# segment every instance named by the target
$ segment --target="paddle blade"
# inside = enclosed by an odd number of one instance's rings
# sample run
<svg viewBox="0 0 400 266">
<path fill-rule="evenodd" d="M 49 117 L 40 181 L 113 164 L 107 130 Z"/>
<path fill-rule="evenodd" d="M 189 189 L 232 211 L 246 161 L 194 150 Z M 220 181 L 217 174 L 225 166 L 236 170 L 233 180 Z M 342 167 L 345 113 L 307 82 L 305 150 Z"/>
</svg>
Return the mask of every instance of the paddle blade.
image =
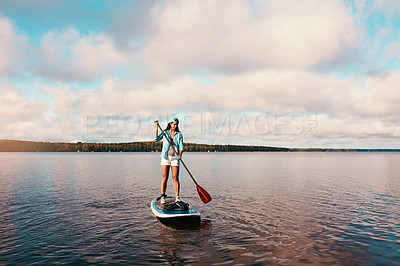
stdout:
<svg viewBox="0 0 400 266">
<path fill-rule="evenodd" d="M 212 200 L 211 196 L 209 194 L 205 189 L 198 185 L 197 186 L 197 191 L 203 203 L 206 204 Z"/>
</svg>

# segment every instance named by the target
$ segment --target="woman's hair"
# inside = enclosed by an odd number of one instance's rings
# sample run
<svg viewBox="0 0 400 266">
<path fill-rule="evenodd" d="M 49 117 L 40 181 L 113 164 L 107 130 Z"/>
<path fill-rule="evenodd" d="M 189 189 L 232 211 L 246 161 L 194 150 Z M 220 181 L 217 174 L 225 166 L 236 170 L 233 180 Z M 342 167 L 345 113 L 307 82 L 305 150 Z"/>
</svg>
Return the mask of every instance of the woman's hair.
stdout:
<svg viewBox="0 0 400 266">
<path fill-rule="evenodd" d="M 171 122 L 169 123 L 168 123 L 166 128 L 165 131 L 170 129 L 171 127 L 171 123 L 174 123 L 172 122 Z M 178 124 L 175 130 L 176 132 L 180 132 L 179 128 Z"/>
</svg>

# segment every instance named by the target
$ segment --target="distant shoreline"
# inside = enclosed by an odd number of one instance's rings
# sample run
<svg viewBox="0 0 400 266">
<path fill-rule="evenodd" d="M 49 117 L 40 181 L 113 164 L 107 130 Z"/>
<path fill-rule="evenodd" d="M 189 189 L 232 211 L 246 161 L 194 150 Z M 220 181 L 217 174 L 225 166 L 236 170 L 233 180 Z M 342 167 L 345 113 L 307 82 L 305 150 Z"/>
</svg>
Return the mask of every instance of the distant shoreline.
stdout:
<svg viewBox="0 0 400 266">
<path fill-rule="evenodd" d="M 19 140 L 0 140 L 0 152 L 156 152 L 161 150 L 162 146 L 162 142 L 140 142 L 118 143 L 92 143 L 80 142 L 74 143 L 52 142 L 21 141 Z M 400 149 L 344 149 L 322 148 L 290 148 L 278 147 L 260 146 L 238 145 L 215 145 L 191 143 L 184 143 L 186 152 L 400 152 Z"/>
</svg>

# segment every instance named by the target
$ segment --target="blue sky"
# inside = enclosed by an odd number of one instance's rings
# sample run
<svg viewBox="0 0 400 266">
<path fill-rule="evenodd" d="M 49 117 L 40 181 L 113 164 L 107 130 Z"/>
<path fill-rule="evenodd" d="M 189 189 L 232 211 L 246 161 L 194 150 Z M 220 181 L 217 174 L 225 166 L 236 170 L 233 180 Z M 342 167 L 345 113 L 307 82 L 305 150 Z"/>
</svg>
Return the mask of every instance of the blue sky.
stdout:
<svg viewBox="0 0 400 266">
<path fill-rule="evenodd" d="M 125 142 L 151 140 L 153 133 L 152 120 L 159 119 L 164 125 L 172 116 L 179 116 L 185 141 L 215 144 L 238 144 L 294 147 L 399 148 L 400 140 L 400 85 L 400 7 L 395 0 L 342 0 L 322 1 L 316 0 L 294 1 L 287 0 L 183 1 L 10 1 L 0 2 L 0 123 L 0 139 L 13 139 L 51 141 Z"/>
</svg>

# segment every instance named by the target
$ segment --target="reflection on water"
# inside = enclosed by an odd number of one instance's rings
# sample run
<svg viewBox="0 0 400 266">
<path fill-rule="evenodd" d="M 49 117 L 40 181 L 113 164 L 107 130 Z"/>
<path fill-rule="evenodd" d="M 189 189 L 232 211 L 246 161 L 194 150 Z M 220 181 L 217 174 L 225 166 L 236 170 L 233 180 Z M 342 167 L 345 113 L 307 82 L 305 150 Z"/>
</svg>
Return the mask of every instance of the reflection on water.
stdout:
<svg viewBox="0 0 400 266">
<path fill-rule="evenodd" d="M 71 264 L 103 264 L 116 263 L 139 264 L 208 264 L 212 263 L 239 264 L 331 264 L 335 263 L 358 264 L 394 264 L 400 261 L 400 154 L 392 153 L 187 153 L 184 160 L 198 181 L 213 197 L 213 201 L 206 205 L 202 204 L 189 177 L 181 172 L 182 197 L 203 214 L 200 227 L 183 229 L 172 228 L 159 223 L 153 216 L 150 209 L 150 202 L 159 192 L 160 175 L 159 154 L 153 153 L 1 153 L 0 198 L 0 264 L 49 264 L 60 262 Z M 168 190 L 171 194 L 173 190 L 171 181 Z"/>
<path fill-rule="evenodd" d="M 160 241 L 159 246 L 160 253 L 165 260 L 172 264 L 188 263 L 192 263 L 199 262 L 200 257 L 194 256 L 198 251 L 199 247 L 203 246 L 205 241 L 206 241 L 211 229 L 211 221 L 208 219 L 203 219 L 199 228 L 188 228 L 177 230 L 168 226 L 166 226 L 160 223 L 160 228 L 159 237 Z"/>
</svg>

